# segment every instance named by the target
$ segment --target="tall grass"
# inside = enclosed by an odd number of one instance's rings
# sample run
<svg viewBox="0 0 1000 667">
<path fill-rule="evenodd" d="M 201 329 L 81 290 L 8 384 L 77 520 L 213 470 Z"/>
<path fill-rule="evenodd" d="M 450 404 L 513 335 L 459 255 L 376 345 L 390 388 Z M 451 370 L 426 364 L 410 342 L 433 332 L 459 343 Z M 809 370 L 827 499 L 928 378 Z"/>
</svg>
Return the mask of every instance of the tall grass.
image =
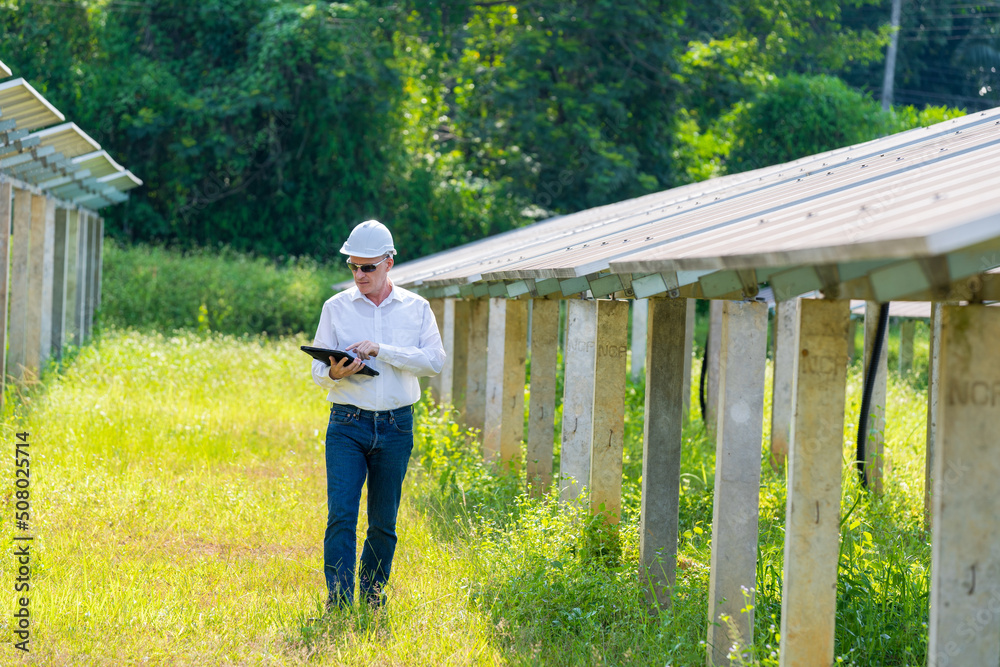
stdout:
<svg viewBox="0 0 1000 667">
<path fill-rule="evenodd" d="M 32 662 L 36 664 L 462 664 L 703 664 L 711 535 L 714 453 L 695 411 L 684 431 L 678 573 L 672 607 L 656 617 L 647 614 L 644 579 L 638 575 L 638 516 L 641 464 L 642 383 L 629 386 L 621 557 L 595 560 L 584 547 L 590 519 L 583 505 L 560 504 L 554 495 L 529 499 L 523 477 L 498 474 L 480 461 L 478 434 L 463 429 L 449 407 L 420 403 L 416 446 L 400 514 L 400 544 L 386 613 L 375 617 L 359 612 L 316 621 L 323 596 L 321 542 L 325 516 L 323 441 L 327 410 L 323 394 L 308 378 L 308 359 L 295 348 L 306 339 L 183 333 L 168 336 L 111 330 L 18 401 L 9 401 L 3 421 L 3 442 L 12 443 L 15 428 L 31 432 L 35 541 Z M 929 550 L 921 525 L 924 392 L 891 375 L 886 448 L 891 464 L 884 497 L 871 497 L 858 486 L 851 459 L 861 376 L 857 364 L 850 373 L 848 413 L 845 417 L 843 518 L 836 651 L 846 664 L 921 665 L 925 655 Z M 756 598 L 756 645 L 746 648 L 750 661 L 777 665 L 785 499 L 783 474 L 771 471 L 762 455 L 760 542 Z M 7 549 L 0 557 L 4 590 L 12 590 L 12 556 Z M 9 614 L 0 624 L 5 663 L 11 654 Z M 0 505 L 1 516 L 10 516 L 12 497 L 7 490 Z M 10 543 L 12 525 L 4 521 L 0 537 Z M 9 480 L 11 457 L 4 457 L 4 473 Z"/>
<path fill-rule="evenodd" d="M 171 331 L 179 328 L 226 333 L 235 335 L 267 333 L 273 335 L 313 333 L 319 318 L 319 305 L 332 293 L 331 284 L 351 279 L 347 271 L 337 266 L 322 265 L 309 258 L 288 258 L 276 261 L 241 253 L 231 249 L 182 251 L 150 246 L 125 247 L 109 240 L 105 246 L 101 318 L 105 325 L 155 331 Z"/>
</svg>

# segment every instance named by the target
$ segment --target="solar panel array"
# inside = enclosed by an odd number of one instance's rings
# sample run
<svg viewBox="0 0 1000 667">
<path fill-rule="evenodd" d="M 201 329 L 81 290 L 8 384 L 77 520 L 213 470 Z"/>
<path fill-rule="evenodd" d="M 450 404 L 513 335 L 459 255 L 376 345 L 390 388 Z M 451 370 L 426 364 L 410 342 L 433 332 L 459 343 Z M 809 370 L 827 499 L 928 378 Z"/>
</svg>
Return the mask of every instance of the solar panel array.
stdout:
<svg viewBox="0 0 1000 667">
<path fill-rule="evenodd" d="M 394 282 L 431 296 L 568 296 L 587 292 L 597 297 L 614 294 L 639 297 L 666 294 L 708 298 L 745 298 L 755 296 L 760 285 L 769 284 L 779 300 L 818 290 L 827 295 L 881 301 L 978 299 L 998 291 L 992 280 L 969 286 L 969 280 L 1000 264 L 1000 109 L 995 109 L 742 174 L 730 175 L 544 221 L 394 267 Z"/>
<path fill-rule="evenodd" d="M 21 77 L 0 82 L 0 177 L 51 195 L 69 205 L 79 206 L 94 210 L 125 201 L 128 197 L 127 191 L 142 185 L 141 180 L 110 157 L 95 140 L 73 122 L 65 122 L 65 116 Z M 10 69 L 0 61 L 0 79 L 12 76 Z"/>
</svg>

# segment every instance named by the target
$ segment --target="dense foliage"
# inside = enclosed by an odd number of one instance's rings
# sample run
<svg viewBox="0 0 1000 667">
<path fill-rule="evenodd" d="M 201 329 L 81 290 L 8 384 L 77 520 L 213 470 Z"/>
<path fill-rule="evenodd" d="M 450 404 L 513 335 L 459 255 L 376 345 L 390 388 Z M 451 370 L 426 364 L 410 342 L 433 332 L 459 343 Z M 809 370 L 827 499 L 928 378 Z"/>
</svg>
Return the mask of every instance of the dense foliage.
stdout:
<svg viewBox="0 0 1000 667">
<path fill-rule="evenodd" d="M 882 113 L 870 96 L 878 93 L 889 30 L 889 0 L 659 2 L 655 0 L 520 3 L 416 0 L 333 3 L 298 0 L 208 0 L 194 4 L 175 1 L 7 0 L 0 2 L 1 58 L 145 181 L 128 203 L 106 210 L 109 232 L 120 239 L 194 246 L 222 244 L 259 254 L 330 256 L 355 222 L 373 216 L 392 224 L 405 257 L 421 255 L 531 221 L 828 148 L 840 141 L 859 141 L 944 116 L 943 110 L 922 115 L 914 108 Z M 996 13 L 977 6 L 928 0 L 904 3 L 896 98 L 922 106 L 928 101 L 973 108 L 996 105 Z M 780 147 L 768 141 L 776 116 L 781 122 Z"/>
<path fill-rule="evenodd" d="M 103 325 L 166 332 L 185 329 L 240 335 L 247 334 L 283 335 L 303 332 L 311 336 L 318 323 L 321 303 L 334 292 L 331 285 L 350 278 L 345 269 L 321 267 L 316 261 L 304 258 L 277 262 L 223 248 L 217 252 L 198 249 L 186 252 L 146 246 L 124 247 L 112 242 L 105 245 L 101 318 Z"/>
</svg>

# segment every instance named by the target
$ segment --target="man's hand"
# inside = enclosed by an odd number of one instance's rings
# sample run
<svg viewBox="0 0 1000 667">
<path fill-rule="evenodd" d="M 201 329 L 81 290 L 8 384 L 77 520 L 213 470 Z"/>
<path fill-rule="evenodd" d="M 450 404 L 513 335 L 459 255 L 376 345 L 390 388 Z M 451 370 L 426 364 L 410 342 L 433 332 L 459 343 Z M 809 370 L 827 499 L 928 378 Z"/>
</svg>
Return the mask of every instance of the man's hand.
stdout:
<svg viewBox="0 0 1000 667">
<path fill-rule="evenodd" d="M 363 365 L 359 357 L 354 358 L 353 362 L 347 363 L 347 357 L 342 357 L 338 363 L 331 355 L 330 362 L 329 378 L 339 380 L 354 374 L 361 370 Z"/>
<path fill-rule="evenodd" d="M 360 359 L 365 360 L 372 358 L 377 357 L 380 349 L 379 344 L 375 343 L 371 341 L 365 340 L 353 344 L 347 347 L 344 351 L 354 351 Z"/>
</svg>

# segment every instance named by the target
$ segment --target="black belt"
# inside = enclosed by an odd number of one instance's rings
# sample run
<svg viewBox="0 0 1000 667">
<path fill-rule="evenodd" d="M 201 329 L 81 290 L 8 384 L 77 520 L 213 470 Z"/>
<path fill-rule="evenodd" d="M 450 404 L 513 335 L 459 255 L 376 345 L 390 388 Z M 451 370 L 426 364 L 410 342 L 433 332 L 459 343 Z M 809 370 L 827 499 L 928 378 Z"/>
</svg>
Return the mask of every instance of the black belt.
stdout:
<svg viewBox="0 0 1000 667">
<path fill-rule="evenodd" d="M 378 418 L 385 418 L 389 417 L 396 418 L 406 415 L 412 414 L 412 405 L 405 406 L 392 410 L 376 411 L 366 410 L 354 405 L 346 404 L 338 404 L 334 403 L 332 408 L 340 408 L 352 413 L 355 418 L 362 418 L 374 420 Z"/>
</svg>

